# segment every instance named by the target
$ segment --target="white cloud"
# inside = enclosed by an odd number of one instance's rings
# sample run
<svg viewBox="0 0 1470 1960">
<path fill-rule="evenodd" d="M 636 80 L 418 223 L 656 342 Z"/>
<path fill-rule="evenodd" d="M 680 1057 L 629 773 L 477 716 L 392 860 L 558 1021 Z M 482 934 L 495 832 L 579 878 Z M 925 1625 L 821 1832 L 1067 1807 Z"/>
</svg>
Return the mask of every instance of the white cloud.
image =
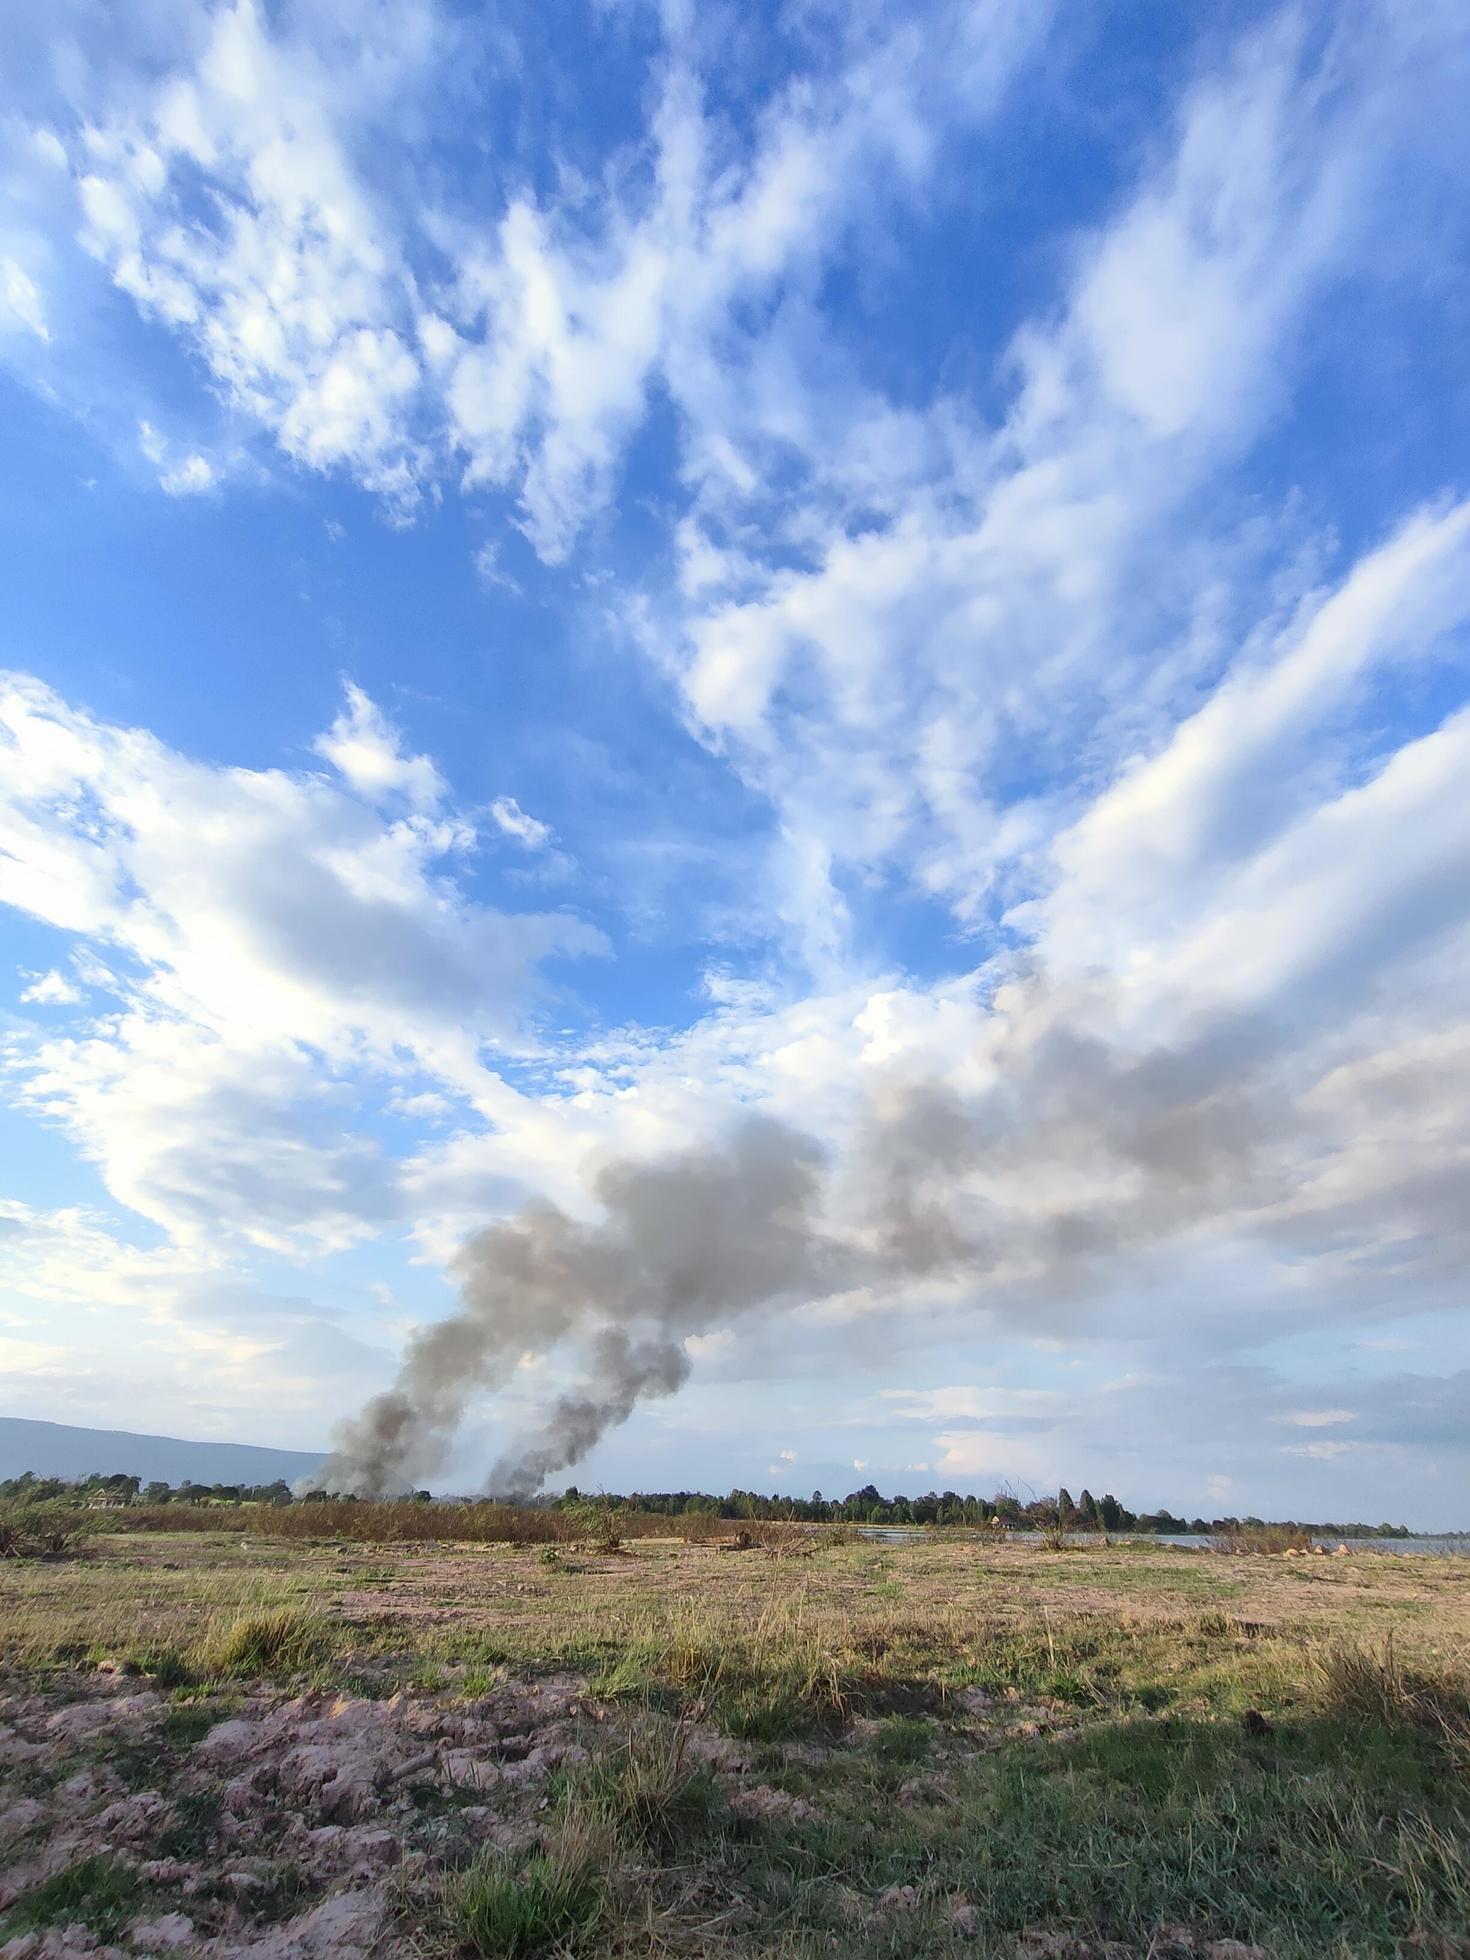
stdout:
<svg viewBox="0 0 1470 1960">
<path fill-rule="evenodd" d="M 1035 914 L 1053 959 L 1069 967 L 1166 972 L 1169 952 L 1208 922 L 1216 948 L 1223 933 L 1243 930 L 1221 898 L 1238 866 L 1253 864 L 1299 820 L 1305 838 L 1313 809 L 1339 778 L 1322 735 L 1368 673 L 1432 654 L 1470 614 L 1470 502 L 1439 514 L 1419 513 L 1349 571 L 1336 590 L 1315 596 L 1268 649 L 1249 651 L 1200 709 L 1177 728 L 1158 754 L 1129 768 L 1051 847 L 1058 885 Z M 1267 940 L 1247 934 L 1242 941 L 1269 955 Z M 1277 856 L 1272 875 L 1281 876 L 1286 858 Z"/>
<path fill-rule="evenodd" d="M 729 432 L 731 380 L 751 359 L 728 332 L 732 312 L 819 277 L 875 203 L 920 194 L 940 152 L 936 132 L 983 123 L 1044 31 L 1048 8 L 980 8 L 939 0 L 924 23 L 850 22 L 835 42 L 835 60 L 812 59 L 738 131 L 704 95 L 702 24 L 669 16 L 647 130 L 607 158 L 598 193 L 570 166 L 544 200 L 500 157 L 488 206 L 427 205 L 413 114 L 421 97 L 442 115 L 432 90 L 461 86 L 455 65 L 472 30 L 425 3 L 360 13 L 347 37 L 327 13 L 272 18 L 253 0 L 234 0 L 211 13 L 189 8 L 163 74 L 116 78 L 97 94 L 75 153 L 82 243 L 141 309 L 186 339 L 239 409 L 265 424 L 288 455 L 315 469 L 345 469 L 405 517 L 447 472 L 516 492 L 521 526 L 547 561 L 563 559 L 589 516 L 609 499 L 624 454 L 661 386 L 687 419 L 698 470 L 741 475 L 740 436 Z M 396 183 L 382 156 L 409 136 Z M 195 210 L 201 184 L 213 208 L 206 224 Z"/>
<path fill-rule="evenodd" d="M 1008 1414 L 1032 1414 L 1056 1409 L 1062 1400 L 1057 1391 L 1003 1387 L 949 1386 L 925 1390 L 880 1389 L 880 1397 L 895 1404 L 892 1414 L 906 1420 L 951 1422 L 962 1417 L 981 1422 L 1002 1419 Z"/>
<path fill-rule="evenodd" d="M 522 810 L 516 799 L 503 795 L 493 802 L 490 809 L 491 816 L 501 831 L 531 850 L 542 850 L 550 844 L 553 835 L 549 826 Z"/>
<path fill-rule="evenodd" d="M 31 982 L 21 993 L 20 998 L 23 1003 L 46 1005 L 67 1005 L 79 1003 L 83 997 L 81 991 L 61 973 L 54 970 L 29 976 Z"/>
<path fill-rule="evenodd" d="M 348 681 L 344 688 L 346 706 L 326 733 L 317 739 L 314 749 L 334 766 L 354 790 L 373 799 L 399 794 L 415 809 L 431 813 L 440 803 L 446 790 L 441 774 L 428 756 L 404 754 L 399 733 L 360 687 Z"/>
<path fill-rule="evenodd" d="M 438 1122 L 446 1119 L 454 1113 L 455 1105 L 451 1099 L 437 1092 L 427 1091 L 411 1094 L 395 1091 L 389 1100 L 389 1107 L 400 1116 Z"/>
<path fill-rule="evenodd" d="M 1294 1411 L 1284 1415 L 1279 1419 L 1294 1426 L 1310 1428 L 1337 1426 L 1354 1420 L 1353 1411 L 1341 1409 L 1326 1409 L 1324 1410 Z"/>
<path fill-rule="evenodd" d="M 215 472 L 209 461 L 198 453 L 188 455 L 180 464 L 160 476 L 160 487 L 171 496 L 199 495 L 215 486 Z"/>
<path fill-rule="evenodd" d="M 217 486 L 215 467 L 201 454 L 189 453 L 171 467 L 167 466 L 171 447 L 169 440 L 150 420 L 143 418 L 138 422 L 138 445 L 145 458 L 160 469 L 159 485 L 169 496 L 190 496 L 204 494 Z"/>
<path fill-rule="evenodd" d="M 1116 747 L 1151 744 L 1226 651 L 1236 569 L 1258 571 L 1259 550 L 1227 528 L 1204 534 L 1189 498 L 1268 427 L 1296 363 L 1303 323 L 1340 268 L 1360 262 L 1363 234 L 1383 222 L 1391 156 L 1419 139 L 1396 94 L 1405 68 L 1429 57 L 1429 45 L 1378 14 L 1372 31 L 1343 33 L 1319 67 L 1294 13 L 1242 38 L 1230 61 L 1189 94 L 1157 164 L 1077 253 L 1069 290 L 1014 339 L 1010 405 L 997 431 L 949 399 L 906 421 L 900 440 L 887 403 L 863 403 L 783 499 L 762 482 L 681 526 L 688 596 L 634 622 L 646 645 L 675 673 L 697 727 L 776 808 L 781 833 L 770 874 L 800 926 L 791 939 L 821 981 L 850 936 L 841 885 L 886 865 L 975 925 L 999 891 L 1012 900 L 1036 883 L 1038 850 L 1069 809 L 1079 810 Z M 1350 643 L 1357 628 L 1337 618 L 1275 706 L 1278 749 L 1299 723 L 1305 696 L 1352 684 L 1323 674 L 1327 638 Z M 1452 552 L 1451 529 L 1423 519 L 1379 577 L 1416 577 L 1415 554 Z M 1344 605 L 1370 616 L 1378 597 L 1367 578 Z M 887 467 L 874 473 L 862 437 L 881 429 Z M 808 393 L 824 397 L 820 371 L 802 374 Z"/>
<path fill-rule="evenodd" d="M 422 1072 L 495 1104 L 501 1085 L 481 1059 L 488 1046 L 515 1040 L 540 957 L 602 951 L 602 935 L 569 914 L 498 914 L 464 899 L 441 869 L 472 835 L 460 820 L 413 807 L 412 798 L 437 800 L 443 785 L 427 760 L 408 756 L 365 697 L 354 700 L 326 740 L 350 787 L 405 795 L 407 813 L 393 817 L 325 778 L 191 763 L 143 732 L 99 724 L 26 677 L 9 676 L 0 695 L 8 853 L 0 862 L 0 899 L 80 939 L 93 962 L 88 981 L 110 990 L 116 1005 L 81 1035 L 46 1037 L 17 1058 L 30 1107 L 67 1125 L 117 1197 L 191 1243 L 227 1226 L 264 1245 L 341 1244 L 376 1230 L 400 1208 L 378 1146 L 343 1123 L 362 1093 L 355 1074 Z M 115 973 L 98 956 L 112 949 L 123 956 Z"/>
<path fill-rule="evenodd" d="M 411 428 L 421 371 L 411 343 L 409 281 L 385 224 L 344 141 L 340 125 L 370 118 L 398 88 L 407 89 L 424 55 L 430 10 L 411 4 L 376 22 L 363 15 L 356 37 L 327 48 L 272 28 L 254 0 L 236 0 L 212 13 L 193 16 L 171 73 L 113 97 L 109 111 L 87 126 L 78 159 L 83 243 L 142 309 L 184 335 L 237 405 L 272 429 L 287 454 L 315 468 L 345 466 L 398 510 L 411 509 L 419 493 L 424 461 Z M 202 179 L 216 202 L 208 225 L 191 218 L 193 188 Z"/>
<path fill-rule="evenodd" d="M 524 596 L 520 583 L 503 569 L 500 562 L 501 548 L 497 540 L 486 541 L 475 553 L 473 560 L 475 570 L 480 583 L 488 589 L 499 588 L 518 596 Z"/>
<path fill-rule="evenodd" d="M 694 1334 L 686 1337 L 682 1345 L 691 1356 L 697 1358 L 731 1349 L 735 1344 L 735 1335 L 730 1329 L 720 1329 L 705 1335 Z"/>
<path fill-rule="evenodd" d="M 935 1471 L 942 1479 L 962 1479 L 990 1484 L 996 1490 L 1016 1479 L 1037 1491 L 1054 1490 L 1058 1485 L 1061 1448 L 1060 1439 L 1051 1436 L 1035 1439 L 977 1430 L 938 1433 L 934 1438 Z"/>
<path fill-rule="evenodd" d="M 4 1248 L 4 1291 L 41 1302 L 95 1308 L 149 1309 L 163 1306 L 180 1284 L 216 1270 L 221 1261 L 208 1246 L 187 1252 L 167 1243 L 151 1248 L 135 1246 L 120 1235 L 115 1221 L 88 1207 L 39 1208 L 16 1200 L 0 1199 L 0 1243 Z"/>
<path fill-rule="evenodd" d="M 34 279 L 10 256 L 0 256 L 0 330 L 13 322 L 43 342 L 50 342 L 51 334 L 45 316 L 41 293 Z"/>
</svg>

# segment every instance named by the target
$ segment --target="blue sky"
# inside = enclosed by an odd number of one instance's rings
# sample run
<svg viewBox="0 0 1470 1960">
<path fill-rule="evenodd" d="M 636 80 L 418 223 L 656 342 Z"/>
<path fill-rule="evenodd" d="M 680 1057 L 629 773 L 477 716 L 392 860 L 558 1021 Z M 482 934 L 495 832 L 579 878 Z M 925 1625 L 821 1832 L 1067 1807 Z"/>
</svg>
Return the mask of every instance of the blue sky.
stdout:
<svg viewBox="0 0 1470 1960">
<path fill-rule="evenodd" d="M 636 1333 L 677 1347 L 690 1378 L 612 1425 L 575 1477 L 620 1486 L 1111 1488 L 1138 1505 L 1466 1524 L 1470 1335 L 1463 1284 L 1470 1149 L 1466 133 L 1470 32 L 1458 7 L 534 6 L 65 0 L 0 23 L 0 515 L 6 557 L 1 735 L 0 1407 L 20 1415 L 311 1447 L 394 1378 L 413 1330 L 454 1312 L 456 1248 L 536 1199 L 597 1232 L 612 1167 L 679 1165 L 763 1117 L 818 1163 L 808 1258 L 761 1291 L 627 1308 Z M 434 1480 L 469 1486 L 597 1360 L 613 1308 L 592 1299 L 484 1373 Z"/>
</svg>

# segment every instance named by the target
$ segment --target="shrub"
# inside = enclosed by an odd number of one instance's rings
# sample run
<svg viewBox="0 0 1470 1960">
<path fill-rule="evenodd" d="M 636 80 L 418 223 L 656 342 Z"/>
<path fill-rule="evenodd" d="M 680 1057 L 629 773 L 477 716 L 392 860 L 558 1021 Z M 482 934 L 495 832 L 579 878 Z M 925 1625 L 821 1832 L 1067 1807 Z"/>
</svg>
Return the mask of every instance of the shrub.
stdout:
<svg viewBox="0 0 1470 1960">
<path fill-rule="evenodd" d="M 564 1506 L 564 1515 L 572 1521 L 580 1535 L 588 1538 L 594 1550 L 607 1555 L 615 1555 L 623 1551 L 625 1538 L 619 1509 L 605 1496 L 578 1499 Z"/>
<path fill-rule="evenodd" d="M 0 1557 L 20 1560 L 57 1561 L 80 1557 L 82 1553 L 82 1540 L 77 1532 L 43 1524 L 32 1526 L 23 1521 L 0 1521 Z"/>
</svg>

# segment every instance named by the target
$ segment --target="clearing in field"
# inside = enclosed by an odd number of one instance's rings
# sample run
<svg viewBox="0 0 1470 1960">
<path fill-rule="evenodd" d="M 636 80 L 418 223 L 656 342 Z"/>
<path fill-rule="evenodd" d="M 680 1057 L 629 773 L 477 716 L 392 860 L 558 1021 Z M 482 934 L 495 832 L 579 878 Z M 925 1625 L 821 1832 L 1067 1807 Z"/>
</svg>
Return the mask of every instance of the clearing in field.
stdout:
<svg viewBox="0 0 1470 1960">
<path fill-rule="evenodd" d="M 1464 1955 L 1470 1919 L 1470 1560 L 1386 1557 L 1233 1558 L 1145 1544 L 1050 1551 L 944 1535 L 896 1546 L 772 1529 L 760 1543 L 632 1538 L 619 1547 L 270 1537 L 243 1511 L 237 1530 L 92 1536 L 81 1555 L 0 1560 L 5 1670 L 0 1744 L 0 1950 L 9 1959 L 67 1953 L 259 1955 L 645 1954 L 1157 1956 Z"/>
</svg>

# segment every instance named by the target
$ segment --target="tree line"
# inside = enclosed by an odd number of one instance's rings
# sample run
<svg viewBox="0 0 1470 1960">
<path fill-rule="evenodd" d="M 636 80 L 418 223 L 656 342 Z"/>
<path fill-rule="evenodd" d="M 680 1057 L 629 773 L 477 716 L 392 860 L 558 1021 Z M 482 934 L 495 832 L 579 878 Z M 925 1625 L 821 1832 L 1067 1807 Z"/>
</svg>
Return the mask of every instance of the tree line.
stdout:
<svg viewBox="0 0 1470 1960">
<path fill-rule="evenodd" d="M 1244 1527 L 1260 1527 L 1269 1522 L 1255 1517 L 1206 1519 L 1175 1514 L 1166 1508 L 1138 1514 L 1109 1493 L 1097 1498 L 1085 1487 L 1075 1500 L 1065 1486 L 1055 1495 L 1026 1498 L 1005 1490 L 987 1498 L 951 1491 L 886 1497 L 871 1483 L 840 1498 L 828 1498 L 818 1489 L 809 1498 L 774 1496 L 737 1489 L 722 1497 L 696 1492 L 609 1494 L 609 1501 L 655 1515 L 703 1514 L 728 1519 L 842 1524 L 995 1527 L 1113 1534 L 1212 1535 Z M 1286 1521 L 1277 1522 L 1321 1535 L 1410 1537 L 1407 1525 Z M 583 1496 L 573 1485 L 557 1503 L 575 1504 Z"/>
<path fill-rule="evenodd" d="M 910 1526 L 960 1526 L 1117 1534 L 1214 1535 L 1273 1526 L 1338 1537 L 1408 1537 L 1408 1527 L 1403 1524 L 1262 1519 L 1255 1517 L 1185 1517 L 1166 1508 L 1138 1514 L 1109 1493 L 1097 1499 L 1085 1487 L 1075 1500 L 1065 1487 L 1054 1496 L 1024 1497 L 1004 1490 L 989 1498 L 952 1491 L 886 1496 L 870 1483 L 841 1497 L 827 1497 L 818 1489 L 808 1497 L 776 1496 L 737 1488 L 722 1496 L 697 1491 L 598 1493 L 601 1504 L 650 1515 L 674 1517 L 702 1515 L 726 1520 Z M 151 1481 L 127 1473 L 94 1474 L 72 1480 L 28 1474 L 0 1481 L 0 1500 L 35 1502 L 64 1499 L 94 1505 L 284 1505 L 329 1501 L 326 1493 L 312 1492 L 298 1498 L 284 1479 L 261 1485 Z M 573 1508 L 587 1501 L 575 1484 L 558 1496 L 533 1500 L 536 1507 Z M 407 1494 L 421 1502 L 435 1501 L 426 1489 Z M 437 1500 L 462 1503 L 478 1501 L 465 1497 Z"/>
</svg>

